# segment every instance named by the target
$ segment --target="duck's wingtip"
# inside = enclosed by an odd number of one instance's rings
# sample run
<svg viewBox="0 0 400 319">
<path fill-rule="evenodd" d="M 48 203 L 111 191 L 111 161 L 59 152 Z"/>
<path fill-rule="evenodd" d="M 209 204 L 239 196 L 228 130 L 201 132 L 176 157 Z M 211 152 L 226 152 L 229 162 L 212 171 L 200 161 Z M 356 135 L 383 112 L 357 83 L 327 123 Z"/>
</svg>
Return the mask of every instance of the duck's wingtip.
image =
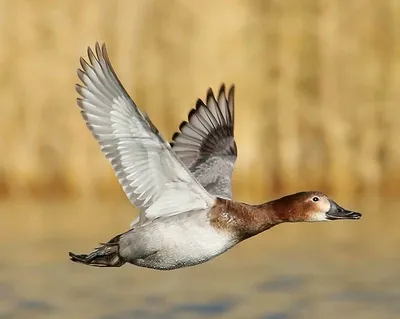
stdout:
<svg viewBox="0 0 400 319">
<path fill-rule="evenodd" d="M 71 261 L 76 262 L 85 263 L 85 262 L 87 255 L 81 255 L 75 254 L 71 252 L 68 253 Z"/>
</svg>

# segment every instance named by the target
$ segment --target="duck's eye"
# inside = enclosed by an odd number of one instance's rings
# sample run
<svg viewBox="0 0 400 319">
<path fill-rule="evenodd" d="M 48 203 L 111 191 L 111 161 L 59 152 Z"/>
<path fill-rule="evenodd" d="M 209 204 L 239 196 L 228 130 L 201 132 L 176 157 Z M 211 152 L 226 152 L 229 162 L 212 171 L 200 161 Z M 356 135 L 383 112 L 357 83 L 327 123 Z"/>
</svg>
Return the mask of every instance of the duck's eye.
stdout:
<svg viewBox="0 0 400 319">
<path fill-rule="evenodd" d="M 319 201 L 319 197 L 314 197 L 311 199 L 315 202 Z"/>
</svg>

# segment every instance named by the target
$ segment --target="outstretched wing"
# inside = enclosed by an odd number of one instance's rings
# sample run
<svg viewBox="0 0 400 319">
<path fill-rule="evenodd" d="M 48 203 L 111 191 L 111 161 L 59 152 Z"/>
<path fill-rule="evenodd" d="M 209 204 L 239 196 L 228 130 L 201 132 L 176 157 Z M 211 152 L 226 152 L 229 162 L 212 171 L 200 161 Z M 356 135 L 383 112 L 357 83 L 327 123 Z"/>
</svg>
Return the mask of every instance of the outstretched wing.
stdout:
<svg viewBox="0 0 400 319">
<path fill-rule="evenodd" d="M 161 216 L 173 215 L 200 209 L 206 209 L 212 207 L 215 201 L 215 197 L 209 194 L 196 180 L 171 149 L 170 145 L 161 135 L 156 128 L 140 110 L 129 96 L 118 79 L 109 60 L 105 45 L 101 47 L 96 42 L 95 53 L 88 47 L 89 64 L 82 58 L 80 59 L 82 70 L 78 70 L 78 75 L 84 85 L 75 87 L 82 98 L 78 98 L 77 102 L 88 127 L 101 146 L 102 150 L 111 163 L 117 177 L 124 191 L 131 202 L 140 209 L 139 223 L 143 223 Z"/>
<path fill-rule="evenodd" d="M 231 87 L 227 98 L 225 92 L 225 87 L 223 84 L 216 99 L 211 89 L 208 90 L 206 103 L 199 99 L 196 104 L 196 108 L 191 110 L 188 117 L 188 122 L 184 121 L 179 128 L 181 130 L 173 135 L 172 148 L 182 161 L 190 170 L 195 177 L 208 192 L 216 196 L 232 199 L 232 174 L 237 155 L 237 149 L 234 137 L 234 86 Z"/>
</svg>

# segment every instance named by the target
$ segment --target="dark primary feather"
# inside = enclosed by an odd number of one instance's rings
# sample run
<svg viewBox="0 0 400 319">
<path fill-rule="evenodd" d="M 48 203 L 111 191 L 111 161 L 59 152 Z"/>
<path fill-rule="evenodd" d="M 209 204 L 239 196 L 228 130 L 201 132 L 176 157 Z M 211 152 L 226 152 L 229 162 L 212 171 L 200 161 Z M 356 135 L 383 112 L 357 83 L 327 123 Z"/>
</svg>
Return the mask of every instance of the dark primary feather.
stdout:
<svg viewBox="0 0 400 319">
<path fill-rule="evenodd" d="M 206 101 L 198 100 L 195 108 L 190 111 L 188 118 L 188 122 L 182 122 L 178 130 L 173 136 L 172 148 L 197 179 L 211 194 L 232 199 L 231 182 L 233 169 L 237 156 L 237 149 L 234 137 L 234 86 L 231 87 L 227 97 L 225 93 L 225 86 L 222 85 L 216 98 L 212 90 L 208 90 Z"/>
</svg>

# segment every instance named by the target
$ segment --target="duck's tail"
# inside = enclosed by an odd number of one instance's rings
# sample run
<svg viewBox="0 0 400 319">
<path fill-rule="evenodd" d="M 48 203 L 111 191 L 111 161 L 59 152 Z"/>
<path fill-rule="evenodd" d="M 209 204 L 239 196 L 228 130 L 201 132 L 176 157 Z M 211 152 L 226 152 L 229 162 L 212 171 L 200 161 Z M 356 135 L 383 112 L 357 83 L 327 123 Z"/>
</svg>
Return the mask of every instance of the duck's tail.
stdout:
<svg viewBox="0 0 400 319">
<path fill-rule="evenodd" d="M 91 266 L 100 267 L 119 267 L 126 263 L 125 262 L 119 254 L 119 239 L 121 235 L 118 235 L 112 239 L 107 243 L 102 244 L 98 247 L 93 250 L 90 254 L 79 254 L 79 255 L 69 252 L 69 254 L 71 261 Z"/>
</svg>

